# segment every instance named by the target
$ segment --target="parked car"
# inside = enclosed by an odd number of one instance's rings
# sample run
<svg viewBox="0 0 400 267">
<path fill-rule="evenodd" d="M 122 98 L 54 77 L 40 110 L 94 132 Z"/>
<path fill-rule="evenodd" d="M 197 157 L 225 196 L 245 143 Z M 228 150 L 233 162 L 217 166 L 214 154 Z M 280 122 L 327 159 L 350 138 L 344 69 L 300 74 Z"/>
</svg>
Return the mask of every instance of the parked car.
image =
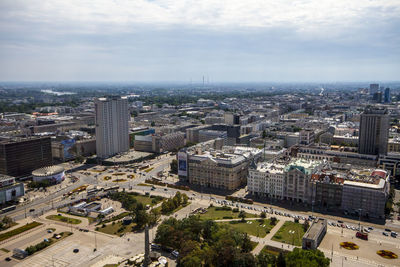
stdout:
<svg viewBox="0 0 400 267">
<path fill-rule="evenodd" d="M 151 249 L 154 250 L 160 250 L 161 248 L 161 246 L 157 244 L 153 243 L 151 245 Z"/>
<path fill-rule="evenodd" d="M 176 250 L 175 250 L 171 252 L 171 255 L 177 258 L 179 257 L 179 252 Z"/>
<path fill-rule="evenodd" d="M 383 232 L 381 233 L 385 236 L 388 236 L 388 233 L 387 232 Z"/>
<path fill-rule="evenodd" d="M 79 251 L 80 250 L 76 248 L 72 251 L 75 253 L 78 253 Z"/>
</svg>

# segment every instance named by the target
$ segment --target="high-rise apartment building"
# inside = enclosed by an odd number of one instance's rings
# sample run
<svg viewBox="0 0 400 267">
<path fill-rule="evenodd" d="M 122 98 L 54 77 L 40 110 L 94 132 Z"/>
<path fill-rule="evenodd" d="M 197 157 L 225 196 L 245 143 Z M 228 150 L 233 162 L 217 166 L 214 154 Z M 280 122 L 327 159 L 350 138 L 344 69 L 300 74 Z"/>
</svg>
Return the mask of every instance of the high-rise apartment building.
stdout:
<svg viewBox="0 0 400 267">
<path fill-rule="evenodd" d="M 387 154 L 388 142 L 389 123 L 389 119 L 388 112 L 386 108 L 367 108 L 361 116 L 360 118 L 359 141 L 359 154 L 369 154 L 374 155 L 383 154 Z"/>
<path fill-rule="evenodd" d="M 121 152 L 125 152 L 129 150 L 129 115 L 127 97 L 112 97 L 110 98 L 98 98 L 95 100 L 96 126 L 96 148 L 97 156 L 101 158 L 106 158 Z"/>
</svg>

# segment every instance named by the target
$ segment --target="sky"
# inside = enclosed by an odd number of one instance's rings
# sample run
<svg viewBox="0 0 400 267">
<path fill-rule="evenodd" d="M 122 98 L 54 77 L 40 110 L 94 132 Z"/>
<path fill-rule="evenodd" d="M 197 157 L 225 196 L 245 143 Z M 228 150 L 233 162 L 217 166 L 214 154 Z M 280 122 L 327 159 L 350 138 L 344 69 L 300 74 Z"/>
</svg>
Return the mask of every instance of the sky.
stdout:
<svg viewBox="0 0 400 267">
<path fill-rule="evenodd" d="M 0 0 L 0 81 L 133 81 L 156 82 L 162 81 L 201 82 L 203 75 L 211 82 L 257 82 L 370 81 L 400 81 L 400 0 L 228 0 L 74 0 Z"/>
</svg>

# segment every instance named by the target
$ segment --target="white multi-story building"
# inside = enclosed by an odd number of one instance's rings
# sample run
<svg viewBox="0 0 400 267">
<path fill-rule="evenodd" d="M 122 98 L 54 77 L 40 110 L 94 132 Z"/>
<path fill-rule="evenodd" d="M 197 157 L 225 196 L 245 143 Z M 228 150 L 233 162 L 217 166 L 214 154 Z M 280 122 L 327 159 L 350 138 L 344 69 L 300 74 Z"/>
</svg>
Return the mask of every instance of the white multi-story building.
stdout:
<svg viewBox="0 0 400 267">
<path fill-rule="evenodd" d="M 248 181 L 247 182 L 248 190 L 251 194 L 255 194 L 259 196 L 276 198 L 283 199 L 284 195 L 284 188 L 285 176 L 284 171 L 285 165 L 280 164 L 276 163 L 271 163 L 263 162 L 256 165 L 252 163 L 249 169 Z"/>
<path fill-rule="evenodd" d="M 128 108 L 128 102 L 126 97 L 112 97 L 110 98 L 99 98 L 95 99 L 96 145 L 97 156 L 101 158 L 106 158 L 121 152 L 125 152 L 129 150 L 129 120 L 130 118 Z"/>
</svg>

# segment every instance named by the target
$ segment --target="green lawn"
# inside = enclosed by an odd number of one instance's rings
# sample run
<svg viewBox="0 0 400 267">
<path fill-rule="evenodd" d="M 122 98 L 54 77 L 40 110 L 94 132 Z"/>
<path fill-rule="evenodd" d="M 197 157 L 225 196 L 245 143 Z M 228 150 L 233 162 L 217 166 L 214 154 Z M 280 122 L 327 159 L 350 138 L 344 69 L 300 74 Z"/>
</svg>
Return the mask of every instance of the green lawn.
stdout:
<svg viewBox="0 0 400 267">
<path fill-rule="evenodd" d="M 244 222 L 237 221 L 225 222 L 221 224 L 228 224 L 232 227 L 240 231 L 245 232 L 250 235 L 256 236 L 259 237 L 265 237 L 270 231 L 270 230 L 275 226 L 270 224 L 270 220 L 269 219 L 265 219 L 262 221 L 256 220 L 252 220 Z"/>
<path fill-rule="evenodd" d="M 128 232 L 132 232 L 132 228 L 137 224 L 133 223 L 132 223 L 128 225 L 123 225 L 121 221 L 117 222 L 108 224 L 104 227 L 100 226 L 96 230 L 107 234 L 116 235 L 120 236 L 121 235 Z"/>
<path fill-rule="evenodd" d="M 137 200 L 137 201 L 142 203 L 144 205 L 151 205 L 151 206 L 155 205 L 161 201 L 162 200 L 155 202 L 157 203 L 152 203 L 152 200 L 157 198 L 150 198 L 149 196 L 139 195 L 138 196 L 134 196 Z"/>
<path fill-rule="evenodd" d="M 105 224 L 113 221 L 120 220 L 129 215 L 131 213 L 129 212 L 123 212 L 119 214 L 114 216 L 110 217 L 109 218 L 97 223 L 97 225 Z"/>
<path fill-rule="evenodd" d="M 34 228 L 40 225 L 42 225 L 42 223 L 39 223 L 35 221 L 33 222 L 20 227 L 4 233 L 0 234 L 0 241 L 6 240 L 7 239 L 11 237 L 19 234 Z"/>
<path fill-rule="evenodd" d="M 210 207 L 206 213 L 202 214 L 200 214 L 201 219 L 212 220 L 231 219 L 238 219 L 239 212 L 234 212 L 231 210 L 217 210 L 217 207 Z M 254 218 L 259 216 L 255 214 L 246 213 L 246 218 Z"/>
<path fill-rule="evenodd" d="M 295 222 L 286 221 L 278 231 L 272 238 L 272 240 L 288 244 L 293 244 L 296 246 L 301 246 L 302 244 L 302 238 L 304 234 L 303 225 L 299 223 L 293 223 Z M 291 231 L 292 233 L 288 232 Z"/>
<path fill-rule="evenodd" d="M 50 215 L 45 218 L 48 219 L 62 222 L 72 224 L 80 224 L 81 222 L 81 220 L 73 218 L 60 215 Z"/>
<path fill-rule="evenodd" d="M 144 183 L 138 183 L 137 186 L 142 186 L 151 187 L 152 185 Z"/>
</svg>

